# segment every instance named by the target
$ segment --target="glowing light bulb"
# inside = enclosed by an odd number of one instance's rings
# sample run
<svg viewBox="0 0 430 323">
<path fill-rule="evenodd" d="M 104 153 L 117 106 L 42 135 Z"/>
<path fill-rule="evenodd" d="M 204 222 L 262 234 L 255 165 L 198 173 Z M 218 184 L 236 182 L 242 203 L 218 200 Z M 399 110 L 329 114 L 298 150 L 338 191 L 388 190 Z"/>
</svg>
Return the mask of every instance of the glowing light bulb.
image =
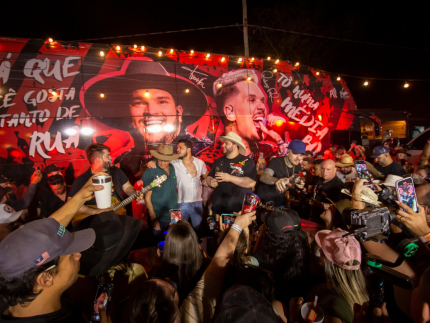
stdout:
<svg viewBox="0 0 430 323">
<path fill-rule="evenodd" d="M 53 96 L 57 95 L 56 91 L 52 91 L 52 93 L 51 91 L 52 95 L 55 95 Z"/>
<path fill-rule="evenodd" d="M 84 127 L 82 128 L 81 128 L 80 132 L 82 133 L 80 134 L 87 135 L 91 135 L 94 131 L 94 130 L 88 127 Z"/>
<path fill-rule="evenodd" d="M 251 77 L 250 76 L 246 79 L 249 81 L 251 81 Z"/>
<path fill-rule="evenodd" d="M 144 50 L 145 48 L 145 46 L 141 46 L 141 50 Z"/>
<path fill-rule="evenodd" d="M 404 88 L 408 88 L 409 86 L 409 84 L 405 82 L 404 87 Z"/>
<path fill-rule="evenodd" d="M 190 53 L 193 54 L 194 52 L 194 50 L 191 50 Z"/>
<path fill-rule="evenodd" d="M 319 115 L 318 116 L 319 121 L 322 121 L 322 117 L 323 116 Z"/>
<path fill-rule="evenodd" d="M 119 46 L 120 45 L 116 46 L 116 50 L 120 50 L 122 48 Z"/>
<path fill-rule="evenodd" d="M 105 55 L 104 51 L 100 51 L 100 56 L 104 57 L 103 56 Z"/>
<path fill-rule="evenodd" d="M 218 85 L 217 85 L 219 88 L 222 87 L 222 83 L 218 83 Z"/>
<path fill-rule="evenodd" d="M 76 130 L 72 128 L 69 128 L 65 130 L 65 133 L 70 136 L 72 136 L 76 134 L 77 132 Z"/>
<path fill-rule="evenodd" d="M 158 54 L 160 57 L 162 55 L 162 51 L 159 51 Z"/>
<path fill-rule="evenodd" d="M 279 63 L 279 59 L 278 58 L 275 62 L 277 65 Z"/>
<path fill-rule="evenodd" d="M 149 133 L 156 133 L 161 131 L 162 130 L 161 126 L 157 125 L 153 125 L 151 126 L 150 126 L 147 128 Z"/>
<path fill-rule="evenodd" d="M 149 96 L 149 92 L 147 90 L 144 95 L 147 97 Z"/>
<path fill-rule="evenodd" d="M 175 129 L 173 125 L 169 124 L 163 127 L 163 131 L 167 132 L 171 132 Z"/>
<path fill-rule="evenodd" d="M 237 61 L 242 62 L 242 58 L 238 58 L 240 59 Z"/>
<path fill-rule="evenodd" d="M 171 55 L 174 51 L 173 49 L 170 49 L 170 50 Z"/>
<path fill-rule="evenodd" d="M 369 82 L 368 84 L 368 81 L 365 81 L 364 84 L 364 86 L 368 86 Z"/>
<path fill-rule="evenodd" d="M 254 61 L 254 57 L 253 58 L 252 56 L 251 61 Z"/>
<path fill-rule="evenodd" d="M 282 120 L 278 120 L 274 123 L 277 124 L 275 125 L 279 127 L 283 125 L 284 121 Z"/>
<path fill-rule="evenodd" d="M 185 92 L 188 93 L 191 91 L 188 89 L 186 89 Z"/>
<path fill-rule="evenodd" d="M 225 57 L 222 57 L 221 60 L 223 63 L 225 61 Z"/>
<path fill-rule="evenodd" d="M 277 69 L 274 69 L 273 72 L 276 73 L 277 71 Z"/>
<path fill-rule="evenodd" d="M 320 72 L 316 72 L 317 77 L 319 74 L 320 76 Z"/>
<path fill-rule="evenodd" d="M 339 77 L 337 77 L 337 81 L 340 81 L 342 79 Z"/>
<path fill-rule="evenodd" d="M 102 98 L 106 97 L 105 96 L 104 93 L 101 93 L 100 96 Z"/>
<path fill-rule="evenodd" d="M 301 63 L 297 62 L 296 61 L 295 66 L 299 66 L 300 64 Z"/>
<path fill-rule="evenodd" d="M 267 60 L 271 60 L 271 59 L 270 55 L 268 58 L 267 56 Z"/>
<path fill-rule="evenodd" d="M 137 47 L 136 43 L 133 47 L 136 49 Z"/>
<path fill-rule="evenodd" d="M 52 40 L 54 39 L 50 38 L 47 40 L 52 43 L 54 41 Z"/>
<path fill-rule="evenodd" d="M 212 55 L 208 54 L 207 53 L 206 58 L 208 58 Z"/>
</svg>

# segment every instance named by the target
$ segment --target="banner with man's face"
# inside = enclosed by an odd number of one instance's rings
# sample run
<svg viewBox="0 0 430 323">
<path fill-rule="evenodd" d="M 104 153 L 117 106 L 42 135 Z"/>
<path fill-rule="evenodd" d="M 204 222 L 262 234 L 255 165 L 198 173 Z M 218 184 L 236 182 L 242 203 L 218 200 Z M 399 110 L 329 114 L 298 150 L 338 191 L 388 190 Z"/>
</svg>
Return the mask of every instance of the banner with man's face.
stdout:
<svg viewBox="0 0 430 323">
<path fill-rule="evenodd" d="M 310 151 L 320 151 L 328 145 L 330 130 L 349 129 L 354 116 L 346 111 L 357 109 L 352 96 L 344 81 L 321 71 L 285 62 L 172 50 L 160 50 L 150 47 L 109 45 L 10 38 L 0 38 L 0 129 L 2 140 L 0 147 L 0 172 L 19 178 L 36 166 L 44 167 L 53 163 L 69 169 L 75 178 L 88 167 L 84 148 L 91 143 L 103 143 L 111 149 L 111 155 L 130 175 L 138 172 L 140 163 L 151 156 L 149 151 L 161 143 L 176 145 L 181 138 L 193 141 L 193 153 L 210 165 L 221 153 L 218 137 L 230 131 L 237 133 L 247 148 L 246 155 L 262 151 L 275 152 L 288 146 L 288 142 L 294 139 L 303 140 Z"/>
</svg>

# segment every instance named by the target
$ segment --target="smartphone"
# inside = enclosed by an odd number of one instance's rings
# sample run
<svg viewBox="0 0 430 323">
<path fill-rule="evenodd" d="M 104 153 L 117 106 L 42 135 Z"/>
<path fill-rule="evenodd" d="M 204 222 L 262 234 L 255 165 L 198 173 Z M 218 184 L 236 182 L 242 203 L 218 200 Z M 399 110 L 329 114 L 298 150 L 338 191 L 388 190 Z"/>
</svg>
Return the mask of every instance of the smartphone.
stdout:
<svg viewBox="0 0 430 323">
<path fill-rule="evenodd" d="M 372 181 L 370 174 L 365 163 L 365 161 L 359 160 L 355 160 L 354 163 L 356 168 L 357 174 L 360 179 L 366 179 L 370 182 L 366 183 L 364 184 L 367 185 L 368 185 L 373 182 Z"/>
<path fill-rule="evenodd" d="M 237 215 L 235 214 L 221 214 L 222 223 L 232 225 L 234 222 Z"/>
<path fill-rule="evenodd" d="M 262 159 L 264 159 L 264 155 L 261 151 L 259 154 L 259 158 Z"/>
<path fill-rule="evenodd" d="M 273 210 L 274 208 L 274 202 L 272 201 L 268 201 L 270 202 L 266 202 L 266 209 L 269 210 Z"/>
<path fill-rule="evenodd" d="M 37 171 L 36 169 L 36 174 L 39 174 L 40 173 L 40 169 L 39 166 L 36 167 Z"/>
<path fill-rule="evenodd" d="M 111 296 L 113 288 L 113 284 L 99 284 L 97 290 L 94 302 L 94 306 L 92 316 L 91 314 L 90 322 L 100 322 L 100 316 L 98 306 L 102 303 L 105 308 L 107 312 L 108 306 L 111 299 Z"/>
<path fill-rule="evenodd" d="M 172 209 L 170 210 L 171 224 L 174 224 L 183 219 L 181 214 L 181 210 L 179 209 Z"/>
<path fill-rule="evenodd" d="M 397 193 L 397 197 L 399 201 L 409 206 L 414 212 L 418 212 L 417 201 L 415 189 L 414 185 L 413 180 L 410 176 L 406 178 L 402 179 L 395 182 L 395 185 Z"/>
</svg>

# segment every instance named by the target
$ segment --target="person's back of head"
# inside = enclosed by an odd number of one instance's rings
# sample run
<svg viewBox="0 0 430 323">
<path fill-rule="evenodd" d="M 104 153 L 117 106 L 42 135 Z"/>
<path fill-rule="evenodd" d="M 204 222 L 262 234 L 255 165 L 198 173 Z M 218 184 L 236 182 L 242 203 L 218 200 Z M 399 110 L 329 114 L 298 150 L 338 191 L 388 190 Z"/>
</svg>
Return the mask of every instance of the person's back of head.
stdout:
<svg viewBox="0 0 430 323">
<path fill-rule="evenodd" d="M 246 260 L 245 258 L 248 247 L 248 237 L 244 230 L 242 231 L 239 236 L 239 237 L 232 260 L 231 261 L 231 265 L 237 268 L 241 267 L 245 264 Z M 222 232 L 219 236 L 218 240 L 218 244 L 219 246 L 227 235 L 231 228 L 228 228 Z"/>
<path fill-rule="evenodd" d="M 132 290 L 129 301 L 129 323 L 169 323 L 180 322 L 180 313 L 174 296 L 169 289 L 167 289 L 159 279 L 153 279 L 147 280 L 143 277 L 138 277 L 133 283 Z"/>
</svg>

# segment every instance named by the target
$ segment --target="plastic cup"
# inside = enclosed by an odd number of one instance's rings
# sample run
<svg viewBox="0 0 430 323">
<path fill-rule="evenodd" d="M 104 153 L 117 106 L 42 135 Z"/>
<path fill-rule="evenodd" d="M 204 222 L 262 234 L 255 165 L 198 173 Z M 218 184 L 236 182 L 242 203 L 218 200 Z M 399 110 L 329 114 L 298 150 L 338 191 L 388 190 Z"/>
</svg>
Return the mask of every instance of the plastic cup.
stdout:
<svg viewBox="0 0 430 323">
<path fill-rule="evenodd" d="M 314 303 L 312 302 L 308 302 L 304 304 L 303 304 L 301 308 L 301 314 L 302 322 L 307 322 L 305 323 L 311 322 L 316 323 L 320 323 L 324 321 L 324 312 L 320 306 L 319 305 L 315 311 L 314 307 Z M 310 309 L 313 309 L 317 314 L 317 315 L 314 321 L 307 320 L 306 318 Z"/>
<path fill-rule="evenodd" d="M 97 206 L 98 209 L 103 209 L 111 207 L 111 199 L 112 181 L 112 177 L 108 175 L 100 175 L 92 177 L 92 181 L 93 185 L 101 185 L 104 187 L 103 190 L 97 191 L 94 192 Z"/>
<path fill-rule="evenodd" d="M 161 253 L 163 253 L 165 244 L 165 241 L 160 241 L 162 242 L 158 243 L 158 247 Z"/>
<path fill-rule="evenodd" d="M 260 199 L 259 196 L 253 193 L 246 193 L 244 197 L 242 208 L 242 214 L 243 214 L 249 213 L 255 211 L 256 208 Z"/>
</svg>

